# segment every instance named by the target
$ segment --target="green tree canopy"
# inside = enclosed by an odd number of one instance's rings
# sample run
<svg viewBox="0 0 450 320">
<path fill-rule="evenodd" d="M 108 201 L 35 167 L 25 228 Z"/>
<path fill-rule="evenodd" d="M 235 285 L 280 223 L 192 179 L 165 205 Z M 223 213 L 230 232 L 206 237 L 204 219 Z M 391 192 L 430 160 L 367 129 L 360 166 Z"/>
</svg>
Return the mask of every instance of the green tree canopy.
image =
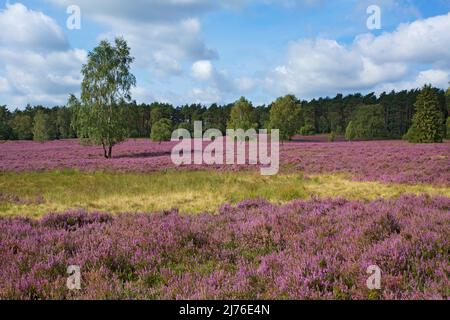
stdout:
<svg viewBox="0 0 450 320">
<path fill-rule="evenodd" d="M 62 139 L 74 138 L 75 135 L 71 126 L 72 114 L 72 109 L 71 109 L 67 107 L 61 107 L 63 108 L 58 108 L 56 112 L 56 121 L 57 133 L 59 138 Z"/>
<path fill-rule="evenodd" d="M 151 135 L 151 139 L 160 143 L 163 141 L 169 141 L 171 140 L 172 130 L 172 123 L 169 119 L 163 118 L 162 118 L 152 126 Z"/>
<path fill-rule="evenodd" d="M 292 136 L 296 133 L 299 127 L 300 121 L 300 111 L 301 105 L 294 95 L 288 95 L 279 98 L 271 105 L 270 116 L 270 129 L 280 129 L 280 140 L 290 140 Z"/>
<path fill-rule="evenodd" d="M 166 119 L 170 119 L 172 115 L 173 107 L 167 104 L 159 103 L 153 103 L 151 106 L 151 110 L 150 115 L 151 123 L 152 125 L 164 118 Z"/>
<path fill-rule="evenodd" d="M 308 124 L 306 124 L 300 128 L 300 134 L 306 136 L 310 136 L 316 134 L 315 129 L 312 125 Z"/>
<path fill-rule="evenodd" d="M 33 135 L 32 130 L 33 122 L 32 118 L 28 114 L 18 113 L 11 119 L 10 125 L 12 129 L 14 137 L 17 139 L 22 140 L 28 140 L 32 139 Z"/>
<path fill-rule="evenodd" d="M 449 87 L 446 92 L 447 104 L 448 109 L 450 112 L 450 87 Z"/>
<path fill-rule="evenodd" d="M 103 146 L 104 154 L 105 158 L 112 158 L 112 149 L 114 145 L 121 142 L 128 137 L 127 122 L 123 120 L 126 119 L 126 103 L 131 101 L 130 87 L 137 85 L 134 75 L 129 71 L 134 58 L 130 56 L 130 49 L 124 39 L 116 37 L 114 45 L 104 39 L 88 56 L 88 61 L 82 68 L 83 79 L 81 89 L 81 102 L 76 109 L 76 127 L 78 136 L 86 138 L 96 144 Z"/>
<path fill-rule="evenodd" d="M 357 108 L 352 118 L 352 124 L 354 132 L 354 138 L 363 140 L 367 140 L 379 138 L 384 138 L 387 136 L 387 132 L 385 124 L 385 116 L 384 109 L 382 105 L 362 105 Z"/>
<path fill-rule="evenodd" d="M 444 137 L 445 130 L 444 123 L 444 116 L 441 110 L 438 96 L 435 89 L 430 85 L 425 85 L 418 96 L 415 104 L 416 112 L 413 117 L 412 125 L 405 138 L 410 142 L 415 143 L 429 143 L 442 142 Z"/>
<path fill-rule="evenodd" d="M 446 123 L 446 139 L 449 139 L 450 141 L 450 117 L 448 117 Z"/>
<path fill-rule="evenodd" d="M 49 121 L 49 117 L 44 111 L 40 110 L 38 110 L 34 117 L 33 126 L 33 140 L 38 141 L 45 141 L 50 140 L 51 136 L 50 137 Z"/>
<path fill-rule="evenodd" d="M 448 115 L 445 128 L 446 132 L 445 137 L 446 135 L 446 139 L 450 139 L 450 87 L 449 87 L 446 92 L 445 95 L 446 101 L 447 115 Z"/>
<path fill-rule="evenodd" d="M 11 118 L 11 114 L 9 110 L 4 106 L 0 106 L 0 140 L 7 140 L 12 138 L 12 130 L 9 123 Z"/>
<path fill-rule="evenodd" d="M 253 107 L 251 103 L 242 96 L 238 101 L 237 100 L 231 110 L 230 117 L 227 125 L 227 129 L 242 129 L 245 131 L 252 128 L 256 128 L 256 125 L 253 120 Z"/>
<path fill-rule="evenodd" d="M 352 121 L 350 121 L 346 129 L 345 134 L 345 138 L 347 141 L 351 141 L 355 139 L 355 131 L 354 126 Z"/>
<path fill-rule="evenodd" d="M 315 126 L 316 110 L 319 106 L 317 103 L 318 102 L 314 100 L 309 103 L 302 103 L 302 105 L 300 113 L 301 118 L 300 119 L 300 123 L 299 127 L 303 128 L 304 133 L 302 134 L 306 135 L 310 135 L 315 134 L 316 130 Z"/>
</svg>

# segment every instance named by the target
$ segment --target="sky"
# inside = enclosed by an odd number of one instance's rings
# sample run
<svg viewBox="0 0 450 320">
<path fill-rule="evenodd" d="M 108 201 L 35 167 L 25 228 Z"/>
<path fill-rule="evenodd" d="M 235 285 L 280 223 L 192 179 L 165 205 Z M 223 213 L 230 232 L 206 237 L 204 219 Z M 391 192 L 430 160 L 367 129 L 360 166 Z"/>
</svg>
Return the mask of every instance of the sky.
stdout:
<svg viewBox="0 0 450 320">
<path fill-rule="evenodd" d="M 137 84 L 131 95 L 138 103 L 167 102 L 177 105 L 188 103 L 230 103 L 244 95 L 256 105 L 267 104 L 283 94 L 294 94 L 301 100 L 359 92 L 364 93 L 418 88 L 428 83 L 446 89 L 450 80 L 450 0 L 333 0 L 114 0 L 0 0 L 0 105 L 6 104 L 11 110 L 39 104 L 48 107 L 65 104 L 69 94 L 79 95 L 82 78 L 80 72 L 89 52 L 103 39 L 112 40 L 119 35 L 126 39 L 135 58 L 132 71 L 137 79 Z M 79 9 L 80 27 L 74 26 L 73 6 Z"/>
</svg>

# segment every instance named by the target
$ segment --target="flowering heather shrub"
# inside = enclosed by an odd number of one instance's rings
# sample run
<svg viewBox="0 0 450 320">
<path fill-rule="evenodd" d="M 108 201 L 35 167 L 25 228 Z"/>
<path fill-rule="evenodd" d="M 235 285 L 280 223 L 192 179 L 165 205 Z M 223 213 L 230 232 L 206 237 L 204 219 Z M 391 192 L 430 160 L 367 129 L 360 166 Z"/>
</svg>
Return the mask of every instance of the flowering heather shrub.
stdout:
<svg viewBox="0 0 450 320">
<path fill-rule="evenodd" d="M 448 299 L 450 295 L 449 266 L 450 234 L 450 199 L 404 196 L 396 200 L 379 200 L 368 203 L 343 200 L 325 200 L 295 201 L 283 206 L 272 205 L 262 200 L 247 200 L 235 206 L 223 205 L 217 215 L 182 215 L 175 211 L 153 214 L 126 214 L 114 216 L 81 212 L 70 212 L 60 215 L 52 214 L 41 220 L 32 220 L 21 218 L 0 218 L 0 299 L 84 299 L 88 298 L 187 299 L 227 298 L 234 299 L 311 299 L 315 298 L 334 299 Z M 371 265 L 378 265 L 382 270 L 382 291 L 370 291 L 366 286 L 366 268 Z M 79 292 L 66 289 L 66 268 L 70 265 L 80 265 L 82 288 Z"/>
<path fill-rule="evenodd" d="M 426 183 L 450 186 L 450 142 L 439 144 L 409 144 L 403 141 L 363 141 L 358 142 L 312 143 L 289 143 L 284 146 L 281 157 L 282 163 L 292 165 L 295 169 L 311 173 L 334 172 L 344 172 L 352 174 L 358 180 L 362 180 L 413 184 Z"/>
<path fill-rule="evenodd" d="M 429 183 L 450 186 L 450 141 L 442 144 L 416 145 L 400 141 L 343 142 L 328 143 L 324 142 L 316 142 L 316 137 L 311 137 L 311 142 L 294 142 L 284 143 L 281 147 L 280 161 L 283 167 L 292 170 L 300 170 L 309 173 L 340 172 L 349 173 L 359 180 L 364 180 L 413 184 L 420 183 Z M 168 142 L 160 144 L 145 140 L 131 140 L 114 147 L 114 159 L 108 160 L 103 158 L 101 148 L 94 146 L 82 146 L 75 140 L 65 140 L 40 143 L 23 141 L 19 142 L 7 142 L 0 145 L 0 171 L 36 171 L 69 168 L 90 171 L 108 169 L 119 171 L 129 171 L 148 172 L 176 168 L 169 157 L 175 142 Z M 185 169 L 208 168 L 228 170 L 238 170 L 249 166 L 224 166 L 188 165 Z"/>
</svg>

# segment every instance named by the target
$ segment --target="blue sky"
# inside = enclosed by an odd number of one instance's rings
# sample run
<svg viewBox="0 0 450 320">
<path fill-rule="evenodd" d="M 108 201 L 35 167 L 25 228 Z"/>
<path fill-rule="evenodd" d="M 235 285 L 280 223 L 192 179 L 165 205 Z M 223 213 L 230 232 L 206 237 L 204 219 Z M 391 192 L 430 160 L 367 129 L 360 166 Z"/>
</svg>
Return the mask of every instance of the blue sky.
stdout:
<svg viewBox="0 0 450 320">
<path fill-rule="evenodd" d="M 102 39 L 123 36 L 129 43 L 136 59 L 133 70 L 139 84 L 133 91 L 133 98 L 140 102 L 163 101 L 178 104 L 196 102 L 208 104 L 214 102 L 229 103 L 244 95 L 257 104 L 269 103 L 278 96 L 290 93 L 304 99 L 343 93 L 399 90 L 419 87 L 428 82 L 445 89 L 450 79 L 450 0 L 411 1 L 381 0 L 173 0 L 31 0 L 13 1 L 0 3 L 0 104 L 6 104 L 11 108 L 23 108 L 27 103 L 51 106 L 64 103 L 70 93 L 79 94 L 80 70 L 88 52 Z M 66 26 L 67 15 L 66 10 L 69 5 L 78 5 L 81 11 L 81 30 L 69 30 Z M 369 30 L 367 26 L 367 9 L 371 4 L 380 7 L 381 30 Z"/>
</svg>

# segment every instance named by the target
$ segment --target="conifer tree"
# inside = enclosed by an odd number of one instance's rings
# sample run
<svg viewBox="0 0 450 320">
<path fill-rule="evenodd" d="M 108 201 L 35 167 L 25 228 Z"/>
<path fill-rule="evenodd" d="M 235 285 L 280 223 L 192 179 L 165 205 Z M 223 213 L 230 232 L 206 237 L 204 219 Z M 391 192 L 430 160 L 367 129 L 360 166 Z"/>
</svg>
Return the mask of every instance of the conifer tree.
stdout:
<svg viewBox="0 0 450 320">
<path fill-rule="evenodd" d="M 435 91 L 431 85 L 425 85 L 418 96 L 415 104 L 416 112 L 413 118 L 412 125 L 407 134 L 406 137 L 409 142 L 416 143 L 434 143 L 443 141 L 445 131 L 444 128 L 444 116 L 439 105 L 439 99 Z"/>
</svg>

